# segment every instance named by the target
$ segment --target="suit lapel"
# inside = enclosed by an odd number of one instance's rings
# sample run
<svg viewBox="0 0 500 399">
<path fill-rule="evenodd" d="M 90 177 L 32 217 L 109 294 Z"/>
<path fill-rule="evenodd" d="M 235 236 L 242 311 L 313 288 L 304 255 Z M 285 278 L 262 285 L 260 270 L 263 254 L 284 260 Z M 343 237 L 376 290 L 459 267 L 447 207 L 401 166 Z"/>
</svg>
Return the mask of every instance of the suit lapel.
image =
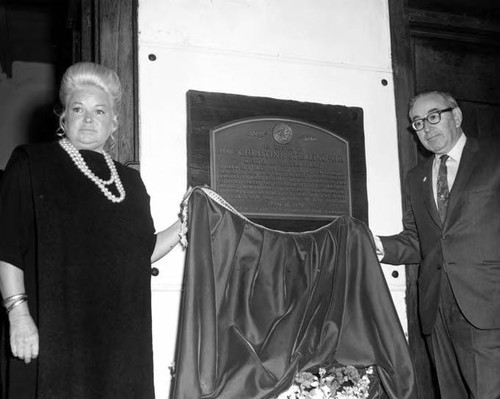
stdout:
<svg viewBox="0 0 500 399">
<path fill-rule="evenodd" d="M 452 189 L 451 189 L 445 222 L 448 220 L 454 209 L 460 196 L 464 191 L 466 185 L 474 169 L 477 165 L 479 161 L 477 154 L 479 148 L 477 140 L 468 138 L 462 154 L 457 174 Z"/>
<path fill-rule="evenodd" d="M 423 194 L 424 202 L 431 217 L 438 226 L 441 226 L 442 223 L 439 215 L 434 197 L 432 179 L 432 168 L 434 159 L 434 155 L 428 159 L 423 168 L 424 174 L 422 181 L 422 190 Z"/>
</svg>

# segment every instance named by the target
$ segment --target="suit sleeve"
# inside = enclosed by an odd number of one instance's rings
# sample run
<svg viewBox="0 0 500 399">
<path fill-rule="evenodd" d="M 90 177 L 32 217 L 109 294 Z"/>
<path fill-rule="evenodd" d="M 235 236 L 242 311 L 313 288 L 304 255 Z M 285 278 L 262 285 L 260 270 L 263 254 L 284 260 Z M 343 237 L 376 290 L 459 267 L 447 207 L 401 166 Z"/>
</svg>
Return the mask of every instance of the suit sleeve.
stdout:
<svg viewBox="0 0 500 399">
<path fill-rule="evenodd" d="M 384 256 L 381 260 L 382 263 L 395 264 L 393 265 L 419 263 L 421 258 L 420 248 L 417 229 L 413 210 L 410 192 L 410 184 L 408 176 L 405 181 L 403 219 L 403 231 L 398 234 L 389 236 L 380 236 L 381 241 L 384 249 Z"/>
</svg>

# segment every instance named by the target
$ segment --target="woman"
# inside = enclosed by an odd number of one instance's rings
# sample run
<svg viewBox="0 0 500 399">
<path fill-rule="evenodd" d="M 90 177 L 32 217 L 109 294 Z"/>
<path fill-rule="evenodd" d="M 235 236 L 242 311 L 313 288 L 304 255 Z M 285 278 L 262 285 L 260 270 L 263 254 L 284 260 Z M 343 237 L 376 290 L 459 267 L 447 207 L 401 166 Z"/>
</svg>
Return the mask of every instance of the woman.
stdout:
<svg viewBox="0 0 500 399">
<path fill-rule="evenodd" d="M 105 144 L 118 127 L 118 113 L 122 91 L 119 79 L 115 72 L 103 66 L 91 63 L 79 63 L 70 67 L 63 77 L 60 90 L 60 99 L 63 106 L 60 123 L 64 136 L 57 142 L 18 147 L 13 153 L 3 176 L 0 191 L 0 287 L 10 326 L 10 347 L 4 396 L 11 399 L 34 398 L 132 398 L 145 399 L 154 397 L 151 331 L 150 286 L 150 264 L 168 253 L 179 241 L 180 220 L 156 235 L 149 209 L 149 197 L 138 172 L 113 161 L 104 150 Z"/>
</svg>

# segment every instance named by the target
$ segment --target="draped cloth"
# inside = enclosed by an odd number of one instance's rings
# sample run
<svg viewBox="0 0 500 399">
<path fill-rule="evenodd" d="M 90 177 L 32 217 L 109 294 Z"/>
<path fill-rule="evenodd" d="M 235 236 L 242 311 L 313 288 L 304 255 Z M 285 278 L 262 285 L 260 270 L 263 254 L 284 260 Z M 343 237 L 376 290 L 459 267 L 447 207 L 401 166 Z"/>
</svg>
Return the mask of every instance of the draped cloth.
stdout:
<svg viewBox="0 0 500 399">
<path fill-rule="evenodd" d="M 189 236 L 176 358 L 176 375 L 173 385 L 173 399 L 215 398 L 222 399 L 243 399 L 274 398 L 290 386 L 297 372 L 337 363 L 361 366 L 375 365 L 385 392 L 392 399 L 416 398 L 414 372 L 406 341 L 375 253 L 374 245 L 365 223 L 349 217 L 341 217 L 315 231 L 297 233 L 272 230 L 253 223 L 207 195 L 207 191 L 196 187 L 189 198 Z"/>
</svg>

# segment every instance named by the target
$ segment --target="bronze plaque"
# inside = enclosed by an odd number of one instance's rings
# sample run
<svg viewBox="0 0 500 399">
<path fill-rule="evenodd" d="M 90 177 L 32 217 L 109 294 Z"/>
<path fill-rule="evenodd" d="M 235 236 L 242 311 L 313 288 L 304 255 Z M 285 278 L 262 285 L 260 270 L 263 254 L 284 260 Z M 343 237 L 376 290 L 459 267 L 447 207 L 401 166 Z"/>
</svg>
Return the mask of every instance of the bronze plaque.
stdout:
<svg viewBox="0 0 500 399">
<path fill-rule="evenodd" d="M 238 205 L 221 193 L 239 211 L 246 214 L 253 221 L 270 228 L 286 231 L 308 231 L 321 227 L 334 217 L 322 211 L 345 214 L 351 212 L 353 217 L 368 223 L 368 204 L 366 186 L 366 170 L 363 109 L 359 107 L 308 102 L 233 94 L 190 90 L 186 93 L 187 105 L 187 181 L 190 186 L 211 185 L 214 190 L 223 177 L 225 184 L 230 184 L 231 179 L 249 179 L 253 176 L 264 184 L 275 183 L 273 189 L 259 187 L 248 190 L 249 182 L 243 186 L 240 181 L 233 182 L 241 193 Z M 330 198 L 323 192 L 316 192 L 311 201 L 297 202 L 299 194 L 303 199 L 308 194 L 304 188 L 305 183 L 337 193 Z M 274 170 L 264 169 L 266 173 L 274 173 L 269 177 L 265 178 L 258 174 L 249 172 L 241 166 L 252 166 L 252 172 L 256 172 L 259 158 L 261 163 L 273 160 Z M 249 129 L 239 125 L 246 121 L 277 121 L 271 126 L 257 126 Z M 237 175 L 234 170 L 223 176 L 214 176 L 217 165 L 221 165 L 228 170 L 230 164 L 240 168 Z M 259 195 L 257 206 L 263 208 L 267 216 L 262 215 L 258 209 L 239 209 L 240 205 L 253 205 L 250 195 Z M 333 187 L 318 185 L 317 179 L 323 179 L 327 173 L 337 178 L 331 180 Z M 328 163 L 326 156 L 343 155 L 346 162 Z M 269 152 L 255 153 L 235 152 L 234 148 L 245 148 Z M 275 204 L 270 199 L 279 187 L 285 195 L 277 198 Z M 230 125 L 238 129 L 234 135 L 225 132 Z M 217 155 L 215 147 L 226 148 L 226 155 L 221 150 Z M 293 186 L 285 186 L 291 174 Z M 310 173 L 309 179 L 304 178 L 304 173 Z M 285 165 L 285 156 L 290 158 Z M 221 130 L 213 137 L 213 132 Z M 346 189 L 342 194 L 343 183 Z M 274 130 L 274 126 L 283 123 Z M 319 169 L 323 173 L 314 173 Z M 244 194 L 249 194 L 245 201 Z"/>
<path fill-rule="evenodd" d="M 210 165 L 211 187 L 239 211 L 247 216 L 261 218 L 330 219 L 343 215 L 352 215 L 350 174 L 349 144 L 346 140 L 332 132 L 312 124 L 293 119 L 264 117 L 240 120 L 218 126 L 210 130 Z"/>
</svg>

